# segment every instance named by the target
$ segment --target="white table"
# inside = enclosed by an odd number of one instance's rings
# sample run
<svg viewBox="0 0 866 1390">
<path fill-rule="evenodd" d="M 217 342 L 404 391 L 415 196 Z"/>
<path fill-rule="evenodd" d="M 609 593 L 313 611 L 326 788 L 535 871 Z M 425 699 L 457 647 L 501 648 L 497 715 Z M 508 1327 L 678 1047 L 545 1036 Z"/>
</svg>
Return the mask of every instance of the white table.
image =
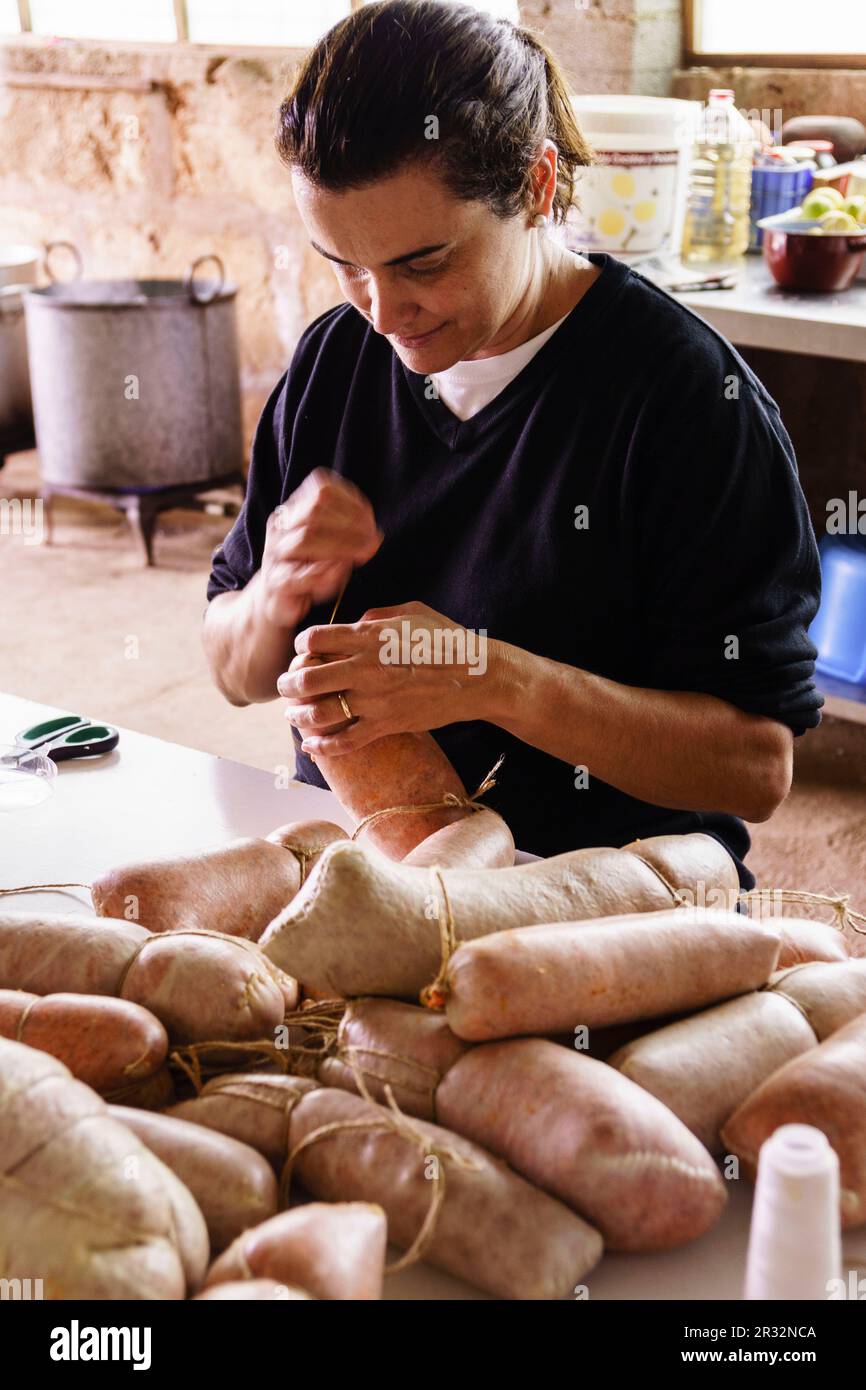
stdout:
<svg viewBox="0 0 866 1390">
<path fill-rule="evenodd" d="M 122 728 L 118 748 L 101 759 L 68 761 L 60 764 L 51 797 L 34 808 L 0 815 L 0 888 L 42 882 L 91 881 L 101 870 L 127 859 L 193 851 L 240 836 L 265 834 L 280 824 L 303 818 L 325 818 L 351 828 L 351 821 L 330 793 L 294 782 L 279 790 L 269 773 Z M 646 1256 L 606 1255 L 587 1281 L 590 1299 L 623 1300 L 739 1299 L 747 1241 L 751 1192 L 745 1181 L 731 1184 L 729 1207 L 715 1230 L 681 1250 Z M 486 1294 L 420 1264 L 386 1282 L 388 1299 L 485 1299 Z M 0 694 L 0 743 L 11 743 L 16 731 L 68 711 Z M 0 909 L 91 910 L 89 894 L 84 888 L 0 897 Z M 851 1254 L 866 1247 L 866 1238 L 855 1233 L 846 1242 Z M 88 716 L 98 720 L 99 710 L 89 710 Z"/>
</svg>

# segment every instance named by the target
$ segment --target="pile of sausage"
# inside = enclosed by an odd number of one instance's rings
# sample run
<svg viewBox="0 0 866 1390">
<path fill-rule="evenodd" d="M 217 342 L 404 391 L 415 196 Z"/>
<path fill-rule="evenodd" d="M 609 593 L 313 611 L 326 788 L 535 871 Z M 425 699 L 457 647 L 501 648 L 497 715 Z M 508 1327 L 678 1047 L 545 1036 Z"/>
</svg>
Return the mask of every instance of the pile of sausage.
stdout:
<svg viewBox="0 0 866 1390">
<path fill-rule="evenodd" d="M 193 857 L 114 867 L 92 886 L 96 914 L 0 914 L 0 1277 L 41 1277 L 47 1298 L 381 1298 L 389 1244 L 499 1298 L 572 1298 L 606 1249 L 639 1253 L 677 1247 L 714 1227 L 728 1198 L 717 1156 L 735 1154 L 752 1177 L 761 1143 L 781 1124 L 796 1121 L 821 1127 L 840 1156 L 843 1225 L 866 1223 L 866 960 L 852 957 L 841 931 L 787 916 L 757 921 L 734 910 L 739 887 L 733 862 L 718 841 L 703 835 L 665 837 L 516 865 L 509 830 L 493 812 L 468 805 L 459 782 L 416 735 L 423 763 L 411 789 L 378 776 L 368 797 L 344 785 L 338 792 L 357 820 L 411 801 L 442 808 L 381 816 L 356 839 L 325 823 L 294 824 Z M 193 1093 L 177 1060 L 206 1043 L 220 1070 Z M 335 1000 L 330 1034 L 304 1024 L 307 1003 Z"/>
</svg>

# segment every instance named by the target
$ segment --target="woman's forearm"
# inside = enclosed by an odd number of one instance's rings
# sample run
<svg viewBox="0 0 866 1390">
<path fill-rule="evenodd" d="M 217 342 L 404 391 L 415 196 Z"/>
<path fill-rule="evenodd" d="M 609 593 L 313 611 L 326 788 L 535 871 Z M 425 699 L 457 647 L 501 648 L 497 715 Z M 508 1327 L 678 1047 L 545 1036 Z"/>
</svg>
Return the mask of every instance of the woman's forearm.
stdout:
<svg viewBox="0 0 866 1390">
<path fill-rule="evenodd" d="M 206 656 L 213 680 L 229 702 L 241 706 L 277 699 L 276 680 L 287 668 L 292 658 L 295 630 L 276 626 L 265 618 L 260 600 L 261 572 L 257 572 L 244 589 L 219 594 L 210 603 L 205 616 L 202 638 Z"/>
<path fill-rule="evenodd" d="M 640 800 L 672 809 L 724 811 L 757 822 L 768 818 L 788 793 L 792 770 L 792 734 L 775 720 L 748 714 L 714 696 L 689 692 L 670 692 L 627 686 L 503 643 L 489 642 L 488 672 L 478 717 L 492 721 L 533 746 Z"/>
</svg>

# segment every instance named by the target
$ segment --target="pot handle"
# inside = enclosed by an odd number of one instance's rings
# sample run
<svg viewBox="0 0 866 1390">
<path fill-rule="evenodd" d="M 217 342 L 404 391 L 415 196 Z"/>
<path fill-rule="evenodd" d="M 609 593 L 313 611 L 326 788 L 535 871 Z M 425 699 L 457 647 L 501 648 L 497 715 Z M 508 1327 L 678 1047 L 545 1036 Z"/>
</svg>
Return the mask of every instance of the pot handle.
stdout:
<svg viewBox="0 0 866 1390">
<path fill-rule="evenodd" d="M 51 283 L 68 283 L 80 279 L 83 272 L 83 262 L 81 254 L 76 245 L 68 241 L 60 241 L 47 242 L 44 247 L 43 269 Z M 72 255 L 74 263 L 74 272 L 68 281 L 60 281 L 51 268 L 50 260 L 53 253 L 58 250 L 64 250 Z"/>
<path fill-rule="evenodd" d="M 205 305 L 216 299 L 221 292 L 225 282 L 225 270 L 223 262 L 218 255 L 212 253 L 197 257 L 190 266 L 185 277 L 185 287 L 194 303 Z M 200 267 L 210 261 L 217 267 L 218 277 L 209 290 L 204 292 L 198 290 L 195 281 L 196 272 Z"/>
</svg>

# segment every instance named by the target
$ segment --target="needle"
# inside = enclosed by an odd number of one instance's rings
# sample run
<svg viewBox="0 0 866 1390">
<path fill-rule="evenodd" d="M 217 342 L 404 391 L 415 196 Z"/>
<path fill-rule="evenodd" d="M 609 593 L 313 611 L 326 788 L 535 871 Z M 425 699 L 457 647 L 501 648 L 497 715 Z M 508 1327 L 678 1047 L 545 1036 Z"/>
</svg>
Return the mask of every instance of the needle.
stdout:
<svg viewBox="0 0 866 1390">
<path fill-rule="evenodd" d="M 348 575 L 337 597 L 329 621 L 329 625 L 333 623 L 338 609 L 346 589 L 348 582 Z"/>
<path fill-rule="evenodd" d="M 329 621 L 329 625 L 333 624 L 334 620 L 348 583 L 348 575 L 337 596 Z M 309 754 L 311 762 L 315 763 L 315 755 Z"/>
</svg>

